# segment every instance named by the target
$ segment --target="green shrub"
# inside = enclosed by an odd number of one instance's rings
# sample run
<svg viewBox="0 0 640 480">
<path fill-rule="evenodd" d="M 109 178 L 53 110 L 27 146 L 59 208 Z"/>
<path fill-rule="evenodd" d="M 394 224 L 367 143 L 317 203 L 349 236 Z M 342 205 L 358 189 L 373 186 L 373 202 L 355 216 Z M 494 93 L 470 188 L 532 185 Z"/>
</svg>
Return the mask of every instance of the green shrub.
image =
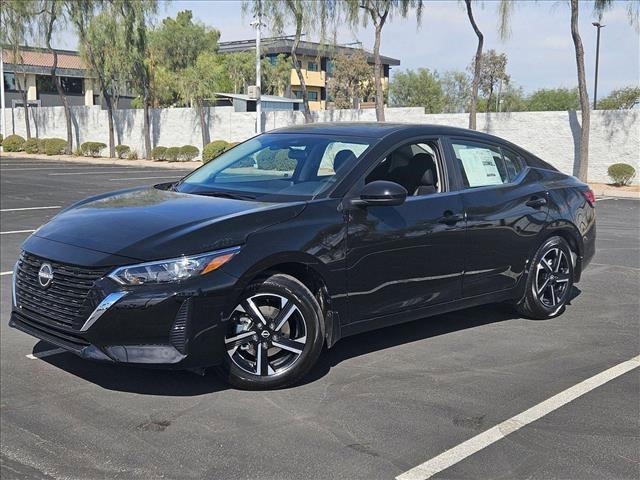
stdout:
<svg viewBox="0 0 640 480">
<path fill-rule="evenodd" d="M 608 170 L 608 174 L 613 181 L 616 186 L 621 186 L 628 185 L 635 176 L 636 172 L 634 167 L 628 164 L 620 163 L 609 166 Z"/>
<path fill-rule="evenodd" d="M 267 148 L 259 152 L 256 158 L 257 166 L 260 169 L 266 170 L 287 171 L 294 170 L 296 166 L 297 162 L 288 156 L 288 150 L 280 150 L 274 151 Z"/>
<path fill-rule="evenodd" d="M 101 151 L 107 147 L 106 143 L 96 142 L 89 141 L 81 144 L 81 151 L 84 156 L 99 157 Z"/>
<path fill-rule="evenodd" d="M 77 147 L 73 152 L 73 155 L 78 157 L 83 156 L 83 152 L 82 152 L 81 148 Z"/>
<path fill-rule="evenodd" d="M 196 158 L 200 153 L 198 148 L 192 145 L 185 145 L 180 148 L 179 158 L 180 161 L 190 161 Z"/>
<path fill-rule="evenodd" d="M 127 155 L 127 159 L 130 160 L 138 160 L 138 155 L 136 151 L 130 151 Z"/>
<path fill-rule="evenodd" d="M 34 154 L 39 152 L 39 140 L 35 138 L 30 138 L 25 141 L 22 148 L 24 152 L 31 154 Z"/>
<path fill-rule="evenodd" d="M 0 145 L 2 144 L 3 138 L 3 134 L 0 134 Z"/>
<path fill-rule="evenodd" d="M 167 148 L 163 146 L 157 146 L 152 149 L 151 154 L 152 159 L 155 160 L 159 161 L 166 160 L 166 154 Z"/>
<path fill-rule="evenodd" d="M 44 140 L 44 149 L 39 153 L 44 153 L 47 155 L 61 155 L 65 152 L 67 145 L 66 140 L 58 138 L 50 138 Z"/>
<path fill-rule="evenodd" d="M 174 162 L 178 160 L 178 157 L 180 153 L 180 148 L 178 147 L 168 147 L 166 151 L 165 156 L 167 161 Z"/>
<path fill-rule="evenodd" d="M 37 149 L 38 153 L 43 154 L 44 154 L 45 150 L 45 141 L 48 139 L 46 138 L 41 138 L 37 140 Z"/>
<path fill-rule="evenodd" d="M 17 152 L 22 151 L 25 142 L 24 138 L 18 135 L 9 135 L 3 140 L 2 144 L 4 151 L 9 152 Z"/>
<path fill-rule="evenodd" d="M 129 153 L 131 150 L 129 146 L 120 144 L 115 147 L 115 151 L 117 158 L 121 159 L 126 158 Z"/>
<path fill-rule="evenodd" d="M 224 152 L 228 148 L 228 143 L 223 140 L 215 140 L 204 147 L 202 157 L 203 162 L 206 163 L 214 159 Z"/>
<path fill-rule="evenodd" d="M 226 152 L 227 151 L 239 144 L 242 142 L 231 142 L 227 144 L 227 146 L 224 151 Z"/>
</svg>

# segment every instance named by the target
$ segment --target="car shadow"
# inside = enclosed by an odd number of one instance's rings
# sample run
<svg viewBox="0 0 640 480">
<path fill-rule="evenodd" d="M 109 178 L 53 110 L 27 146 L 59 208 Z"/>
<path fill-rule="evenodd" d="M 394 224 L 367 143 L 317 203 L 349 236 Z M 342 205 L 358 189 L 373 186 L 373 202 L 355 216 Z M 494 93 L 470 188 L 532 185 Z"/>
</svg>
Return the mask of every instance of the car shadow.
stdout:
<svg viewBox="0 0 640 480">
<path fill-rule="evenodd" d="M 208 369 L 203 376 L 187 370 L 171 370 L 155 368 L 144 368 L 85 360 L 71 353 L 64 352 L 56 355 L 47 356 L 41 359 L 49 364 L 103 388 L 110 390 L 147 395 L 172 396 L 195 396 L 213 393 L 230 388 L 216 373 L 213 369 Z M 38 357 L 38 353 L 57 348 L 44 341 L 40 341 L 35 345 L 33 355 Z"/>
<path fill-rule="evenodd" d="M 316 381 L 328 374 L 331 368 L 346 360 L 374 352 L 463 330 L 516 319 L 522 319 L 511 306 L 504 304 L 490 304 L 426 318 L 394 326 L 379 329 L 342 339 L 330 349 L 325 348 L 317 363 L 298 386 Z M 207 370 L 203 376 L 190 371 L 168 370 L 152 368 L 142 368 L 89 361 L 67 352 L 43 357 L 42 360 L 71 374 L 109 390 L 148 395 L 175 396 L 195 396 L 213 393 L 230 388 L 216 373 L 213 368 Z M 33 350 L 34 356 L 56 348 L 46 342 L 40 340 Z M 582 292 L 574 285 L 569 303 Z"/>
</svg>

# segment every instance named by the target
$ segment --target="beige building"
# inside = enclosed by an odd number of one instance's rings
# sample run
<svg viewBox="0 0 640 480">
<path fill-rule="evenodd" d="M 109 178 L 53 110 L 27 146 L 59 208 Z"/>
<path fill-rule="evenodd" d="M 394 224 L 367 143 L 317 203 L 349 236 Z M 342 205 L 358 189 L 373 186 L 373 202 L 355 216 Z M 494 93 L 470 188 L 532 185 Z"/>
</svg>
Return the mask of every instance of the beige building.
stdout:
<svg viewBox="0 0 640 480">
<path fill-rule="evenodd" d="M 54 83 L 51 78 L 51 69 L 54 61 L 53 54 L 47 49 L 31 47 L 21 47 L 19 58 L 14 63 L 13 52 L 7 48 L 2 48 L 2 59 L 4 63 L 4 73 L 5 107 L 10 108 L 16 105 L 21 105 L 23 100 L 22 93 L 26 89 L 28 104 L 43 106 L 62 106 L 61 101 Z M 68 102 L 70 106 L 85 106 L 100 105 L 102 101 L 99 90 L 88 70 L 77 51 L 61 50 L 56 50 L 58 60 L 56 71 Z M 117 108 L 130 108 L 132 96 L 119 96 Z"/>
<path fill-rule="evenodd" d="M 324 46 L 318 43 L 301 41 L 299 45 L 297 52 L 308 93 L 310 110 L 324 110 L 331 101 L 327 96 L 327 80 L 332 76 L 332 58 L 339 54 L 349 55 L 362 50 L 357 48 L 342 46 Z M 262 40 L 263 57 L 275 60 L 278 54 L 290 55 L 293 44 L 292 38 L 274 38 Z M 222 42 L 218 45 L 220 53 L 238 52 L 255 50 L 255 40 L 246 40 L 244 41 Z M 300 82 L 296 70 L 292 68 L 290 82 L 291 88 L 290 97 L 302 98 L 302 93 L 300 89 Z M 388 82 L 390 67 L 400 65 L 400 60 L 385 56 L 381 56 L 383 67 L 383 82 Z M 373 54 L 364 50 L 368 61 L 372 66 L 374 63 Z M 373 103 L 362 103 L 362 108 L 373 107 Z"/>
</svg>

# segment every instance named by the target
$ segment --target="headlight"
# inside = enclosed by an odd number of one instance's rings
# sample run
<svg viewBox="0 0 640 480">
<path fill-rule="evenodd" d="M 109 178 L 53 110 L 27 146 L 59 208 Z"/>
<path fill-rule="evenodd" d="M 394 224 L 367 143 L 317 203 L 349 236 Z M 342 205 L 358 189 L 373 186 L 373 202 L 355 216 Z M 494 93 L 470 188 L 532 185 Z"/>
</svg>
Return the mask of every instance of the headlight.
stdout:
<svg viewBox="0 0 640 480">
<path fill-rule="evenodd" d="M 123 285 L 139 285 L 153 283 L 166 283 L 179 281 L 205 274 L 217 269 L 228 261 L 239 252 L 240 246 L 208 253 L 140 264 L 122 267 L 118 268 L 109 274 L 110 278 Z"/>
</svg>

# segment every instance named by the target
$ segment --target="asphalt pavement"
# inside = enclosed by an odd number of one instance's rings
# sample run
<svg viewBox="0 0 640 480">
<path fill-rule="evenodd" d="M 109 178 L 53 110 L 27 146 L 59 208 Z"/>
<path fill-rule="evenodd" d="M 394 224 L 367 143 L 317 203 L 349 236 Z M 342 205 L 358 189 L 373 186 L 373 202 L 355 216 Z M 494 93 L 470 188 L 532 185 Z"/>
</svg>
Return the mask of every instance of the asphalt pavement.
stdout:
<svg viewBox="0 0 640 480">
<path fill-rule="evenodd" d="M 9 327 L 11 270 L 27 235 L 64 207 L 91 194 L 180 178 L 187 170 L 72 164 L 54 161 L 3 158 L 0 164 L 0 478 L 58 478 L 391 479 L 595 375 L 639 355 L 640 336 L 640 201 L 607 199 L 597 202 L 599 252 L 575 289 L 571 304 L 561 317 L 545 321 L 524 320 L 504 305 L 483 306 L 346 338 L 326 352 L 303 384 L 279 391 L 247 392 L 230 389 L 212 373 L 172 372 L 90 363 Z M 640 383 L 637 368 L 617 377 L 452 465 L 432 478 L 446 479 L 602 479 L 636 479 L 640 477 Z"/>
</svg>

